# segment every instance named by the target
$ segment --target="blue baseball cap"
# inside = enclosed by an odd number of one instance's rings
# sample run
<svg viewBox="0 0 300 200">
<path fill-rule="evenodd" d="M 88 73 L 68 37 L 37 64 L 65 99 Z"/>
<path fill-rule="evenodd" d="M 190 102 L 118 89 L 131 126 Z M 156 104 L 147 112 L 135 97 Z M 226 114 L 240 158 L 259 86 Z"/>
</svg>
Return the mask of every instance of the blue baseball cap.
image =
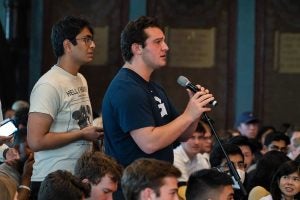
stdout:
<svg viewBox="0 0 300 200">
<path fill-rule="evenodd" d="M 238 126 L 242 123 L 258 123 L 259 121 L 259 119 L 253 115 L 253 113 L 249 111 L 245 111 L 247 112 L 243 112 L 238 118 L 236 122 L 236 126 Z"/>
</svg>

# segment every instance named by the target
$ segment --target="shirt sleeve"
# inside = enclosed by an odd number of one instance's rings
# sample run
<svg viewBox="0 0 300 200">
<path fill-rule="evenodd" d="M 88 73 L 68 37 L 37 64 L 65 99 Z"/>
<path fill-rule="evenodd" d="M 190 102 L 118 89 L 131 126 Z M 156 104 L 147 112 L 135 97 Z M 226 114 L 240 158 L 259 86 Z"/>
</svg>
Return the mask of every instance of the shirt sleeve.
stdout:
<svg viewBox="0 0 300 200">
<path fill-rule="evenodd" d="M 59 99 L 60 99 L 57 91 L 52 85 L 48 84 L 42 84 L 35 86 L 31 94 L 30 99 L 30 113 L 33 112 L 37 112 L 41 113 L 48 114 L 54 119 L 57 113 L 57 108 L 59 108 Z"/>
</svg>

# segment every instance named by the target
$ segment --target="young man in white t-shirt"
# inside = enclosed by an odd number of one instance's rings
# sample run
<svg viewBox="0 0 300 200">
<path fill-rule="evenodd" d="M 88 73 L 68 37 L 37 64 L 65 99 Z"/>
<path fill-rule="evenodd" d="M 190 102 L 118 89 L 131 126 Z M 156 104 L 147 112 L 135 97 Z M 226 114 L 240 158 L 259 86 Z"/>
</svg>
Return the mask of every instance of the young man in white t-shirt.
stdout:
<svg viewBox="0 0 300 200">
<path fill-rule="evenodd" d="M 92 126 L 92 110 L 88 92 L 88 88 L 86 80 L 78 71 L 82 65 L 92 61 L 95 44 L 93 40 L 93 30 L 90 25 L 86 20 L 80 18 L 68 16 L 60 20 L 52 27 L 51 40 L 57 62 L 48 72 L 41 77 L 35 85 L 31 93 L 30 100 L 30 107 L 28 123 L 28 142 L 34 153 L 35 162 L 33 168 L 33 173 L 31 179 L 32 198 L 36 199 L 40 184 L 48 174 L 57 170 L 66 170 L 73 172 L 77 160 L 84 152 L 92 147 L 91 142 L 96 140 L 104 134 L 101 128 Z"/>
<path fill-rule="evenodd" d="M 209 154 L 212 148 L 212 138 L 211 131 L 208 125 L 204 121 L 200 121 L 195 132 L 191 136 L 187 141 L 183 142 L 177 147 L 173 150 L 174 154 L 174 165 L 181 171 L 182 175 L 178 180 L 184 184 L 188 181 L 189 176 L 194 172 L 201 169 L 207 169 L 211 168 L 209 160 Z"/>
</svg>

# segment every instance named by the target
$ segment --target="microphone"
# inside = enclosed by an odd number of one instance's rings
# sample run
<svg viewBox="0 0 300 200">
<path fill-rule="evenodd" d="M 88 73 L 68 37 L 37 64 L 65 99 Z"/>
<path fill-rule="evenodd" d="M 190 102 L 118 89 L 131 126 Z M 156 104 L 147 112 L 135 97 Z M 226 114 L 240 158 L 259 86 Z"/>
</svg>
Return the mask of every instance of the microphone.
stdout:
<svg viewBox="0 0 300 200">
<path fill-rule="evenodd" d="M 177 83 L 180 85 L 189 89 L 193 92 L 195 93 L 199 91 L 199 88 L 192 84 L 187 78 L 183 76 L 179 76 L 177 80 Z M 215 107 L 216 106 L 218 102 L 215 100 L 213 100 L 208 103 Z"/>
</svg>

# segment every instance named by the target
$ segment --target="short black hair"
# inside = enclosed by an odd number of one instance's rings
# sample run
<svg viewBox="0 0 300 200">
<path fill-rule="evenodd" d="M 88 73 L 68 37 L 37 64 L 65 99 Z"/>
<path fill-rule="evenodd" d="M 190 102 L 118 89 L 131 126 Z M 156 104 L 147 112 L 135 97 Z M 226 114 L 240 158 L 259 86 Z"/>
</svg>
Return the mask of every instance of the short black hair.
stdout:
<svg viewBox="0 0 300 200">
<path fill-rule="evenodd" d="M 57 58 L 63 55 L 64 53 L 63 40 L 67 39 L 71 41 L 73 45 L 77 45 L 77 41 L 75 39 L 78 34 L 85 28 L 88 28 L 91 33 L 93 34 L 93 29 L 88 21 L 82 17 L 66 16 L 55 24 L 53 25 L 51 35 L 51 41 L 54 53 Z"/>
<path fill-rule="evenodd" d="M 232 185 L 234 183 L 233 182 L 230 176 L 225 173 L 219 171 L 214 169 L 204 169 L 195 172 L 191 174 L 187 183 L 186 198 L 188 200 L 208 199 L 215 195 L 219 195 L 215 193 L 221 188 L 228 185 Z"/>
<path fill-rule="evenodd" d="M 250 149 L 252 153 L 256 152 L 256 149 L 249 139 L 250 138 L 245 137 L 247 136 L 243 136 L 239 135 L 241 136 L 235 136 L 229 139 L 228 142 L 229 144 L 233 144 L 239 146 L 248 146 Z"/>
<path fill-rule="evenodd" d="M 219 167 L 221 165 L 222 161 L 225 157 L 225 156 L 219 144 L 216 144 L 213 148 L 211 153 L 210 156 L 210 162 L 212 167 Z M 223 143 L 223 147 L 225 151 L 228 155 L 237 155 L 237 154 L 241 155 L 244 160 L 244 157 L 241 150 L 237 145 L 225 143 L 224 145 Z"/>
<path fill-rule="evenodd" d="M 273 141 L 278 141 L 282 140 L 285 141 L 286 145 L 289 145 L 290 143 L 290 138 L 288 136 L 281 132 L 272 132 L 268 134 L 265 139 L 264 144 L 266 146 L 270 145 Z"/>
</svg>

